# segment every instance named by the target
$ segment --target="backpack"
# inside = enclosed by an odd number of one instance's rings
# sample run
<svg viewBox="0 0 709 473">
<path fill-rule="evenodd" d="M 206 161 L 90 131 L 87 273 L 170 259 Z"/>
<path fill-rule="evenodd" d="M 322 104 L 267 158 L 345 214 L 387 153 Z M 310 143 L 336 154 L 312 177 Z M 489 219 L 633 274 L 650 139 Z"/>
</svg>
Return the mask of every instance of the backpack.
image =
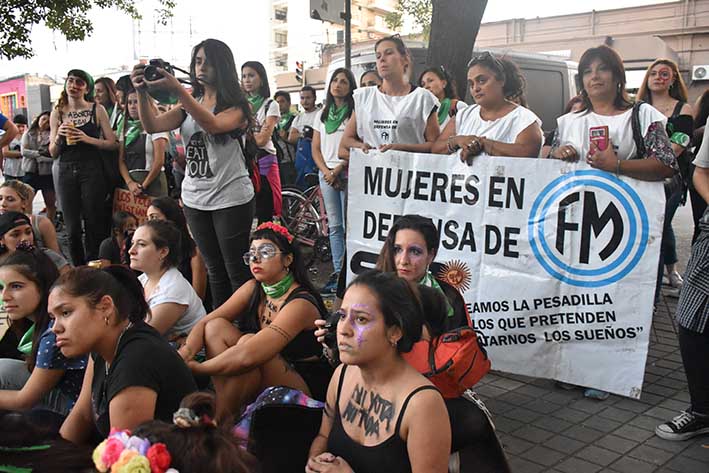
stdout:
<svg viewBox="0 0 709 473">
<path fill-rule="evenodd" d="M 404 359 L 435 385 L 446 399 L 457 398 L 483 378 L 490 371 L 491 363 L 484 348 L 479 345 L 475 330 L 467 325 L 444 333 L 430 341 L 421 340 L 415 344 L 410 352 L 403 354 Z"/>
<path fill-rule="evenodd" d="M 239 130 L 238 133 L 237 140 L 243 153 L 247 170 L 255 192 L 257 194 L 261 191 L 261 177 L 258 162 L 258 160 L 260 149 L 256 143 L 251 126 L 245 130 Z"/>
</svg>

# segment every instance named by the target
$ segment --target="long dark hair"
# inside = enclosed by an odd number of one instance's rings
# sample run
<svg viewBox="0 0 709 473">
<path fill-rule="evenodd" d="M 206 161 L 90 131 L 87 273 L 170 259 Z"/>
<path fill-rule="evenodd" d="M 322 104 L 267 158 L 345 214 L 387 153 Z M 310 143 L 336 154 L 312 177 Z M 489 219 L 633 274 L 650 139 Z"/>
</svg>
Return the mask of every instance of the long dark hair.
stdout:
<svg viewBox="0 0 709 473">
<path fill-rule="evenodd" d="M 119 321 L 127 319 L 131 322 L 140 322 L 150 316 L 150 309 L 146 301 L 143 289 L 134 272 L 124 265 L 111 265 L 105 268 L 99 269 L 88 267 L 81 267 L 73 268 L 61 275 L 52 288 L 60 288 L 72 297 L 83 297 L 91 308 L 95 307 L 104 296 L 110 296 L 117 311 L 117 317 Z"/>
<path fill-rule="evenodd" d="M 701 95 L 696 107 L 695 112 L 694 129 L 699 128 L 705 126 L 709 117 L 709 89 L 707 89 Z"/>
<path fill-rule="evenodd" d="M 39 304 L 34 312 L 35 326 L 32 342 L 32 350 L 30 355 L 26 360 L 29 371 L 34 369 L 41 336 L 47 330 L 49 323 L 49 318 L 47 306 L 50 289 L 59 276 L 58 268 L 43 251 L 35 248 L 27 249 L 20 247 L 0 260 L 0 266 L 10 268 L 34 284 L 39 292 Z"/>
<path fill-rule="evenodd" d="M 176 200 L 168 196 L 155 198 L 151 201 L 150 205 L 160 210 L 167 220 L 175 224 L 182 234 L 181 247 L 182 245 L 182 251 L 186 258 L 190 258 L 194 256 L 196 251 L 196 244 L 190 234 L 184 214 L 181 208 Z"/>
<path fill-rule="evenodd" d="M 51 115 L 49 111 L 43 111 L 35 117 L 30 126 L 28 130 L 28 131 L 31 135 L 35 135 L 38 133 L 39 129 L 39 122 L 41 117 L 46 115 L 47 116 Z"/>
<path fill-rule="evenodd" d="M 583 77 L 584 71 L 588 69 L 594 60 L 599 60 L 609 68 L 618 84 L 613 104 L 618 110 L 625 110 L 631 107 L 632 103 L 626 91 L 626 75 L 622 60 L 619 54 L 612 48 L 606 45 L 601 45 L 597 47 L 590 48 L 584 52 L 579 61 L 578 70 L 581 75 L 580 86 L 581 87 L 580 94 L 582 96 L 586 110 L 593 110 L 592 104 L 588 96 L 587 92 L 583 87 Z"/>
<path fill-rule="evenodd" d="M 345 99 L 345 101 L 348 106 L 346 118 L 349 119 L 354 109 L 354 104 L 353 93 L 357 86 L 353 74 L 349 69 L 343 68 L 338 68 L 333 73 L 327 87 L 327 93 L 323 108 L 321 115 L 321 122 L 325 123 L 329 114 L 330 108 L 335 106 L 335 99 L 330 90 L 332 83 L 338 74 L 344 74 L 350 86 L 349 92 Z"/>
<path fill-rule="evenodd" d="M 647 85 L 650 77 L 651 70 L 658 65 L 662 64 L 667 66 L 672 70 L 673 78 L 674 80 L 669 89 L 669 95 L 676 100 L 687 103 L 688 101 L 688 92 L 682 76 L 676 63 L 670 59 L 660 58 L 654 61 L 647 69 L 642 83 L 635 99 L 645 101 L 652 105 L 652 94 Z"/>
<path fill-rule="evenodd" d="M 271 96 L 270 89 L 268 80 L 268 76 L 265 68 L 261 62 L 255 61 L 247 61 L 241 66 L 242 74 L 243 76 L 243 69 L 247 67 L 251 68 L 256 72 L 259 77 L 261 83 L 258 92 L 259 95 L 267 99 Z M 255 114 L 258 111 L 254 111 Z"/>
<path fill-rule="evenodd" d="M 424 75 L 429 72 L 434 74 L 441 80 L 446 81 L 446 85 L 444 88 L 444 94 L 445 98 L 452 99 L 459 99 L 456 91 L 454 79 L 450 75 L 442 66 L 436 66 L 434 67 L 430 67 L 423 71 L 420 75 L 418 81 L 419 86 L 423 87 L 422 82 Z"/>
<path fill-rule="evenodd" d="M 392 226 L 386 238 L 377 260 L 376 269 L 380 271 L 396 273 L 396 267 L 394 259 L 394 248 L 397 232 L 401 230 L 408 229 L 415 231 L 421 234 L 426 242 L 426 246 L 429 253 L 436 254 L 440 243 L 440 236 L 438 230 L 430 218 L 412 214 L 408 214 L 397 219 Z"/>
<path fill-rule="evenodd" d="M 213 85 L 216 92 L 216 99 L 215 114 L 232 107 L 240 109 L 244 115 L 246 123 L 252 124 L 252 114 L 247 100 L 241 88 L 232 51 L 224 42 L 214 39 L 206 39 L 195 46 L 192 51 L 190 66 L 190 79 L 193 85 L 192 95 L 196 98 L 203 97 L 205 88 L 198 82 L 195 70 L 196 56 L 200 49 L 204 49 L 204 53 L 207 63 L 215 70 L 215 81 Z M 216 143 L 224 144 L 229 136 L 234 137 L 234 129 L 232 131 L 214 136 Z"/>
<path fill-rule="evenodd" d="M 515 102 L 520 101 L 524 101 L 524 94 L 526 86 L 526 80 L 515 63 L 510 59 L 503 57 L 498 58 L 492 53 L 485 51 L 474 56 L 468 64 L 468 70 L 476 65 L 480 65 L 491 71 L 497 80 L 503 83 L 503 93 L 506 99 Z"/>
</svg>

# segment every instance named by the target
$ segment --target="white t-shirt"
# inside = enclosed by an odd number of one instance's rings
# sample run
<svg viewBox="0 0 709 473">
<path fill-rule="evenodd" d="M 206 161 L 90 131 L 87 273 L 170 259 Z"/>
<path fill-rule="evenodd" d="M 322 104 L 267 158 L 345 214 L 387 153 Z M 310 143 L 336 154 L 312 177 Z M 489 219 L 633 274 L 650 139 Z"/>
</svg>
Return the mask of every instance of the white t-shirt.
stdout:
<svg viewBox="0 0 709 473">
<path fill-rule="evenodd" d="M 383 93 L 375 86 L 355 89 L 354 96 L 357 125 L 357 133 L 361 140 L 373 147 L 388 144 L 425 144 L 424 134 L 428 118 L 440 105 L 438 99 L 430 92 L 424 88 L 418 87 L 405 96 L 391 96 Z"/>
<path fill-rule="evenodd" d="M 270 99 L 265 99 L 263 104 L 257 112 L 255 119 L 254 133 L 258 133 L 265 124 L 267 117 L 276 116 L 280 121 L 280 111 L 278 103 L 274 100 Z M 271 138 L 270 137 L 266 144 L 260 148 L 272 155 L 276 155 L 276 148 Z M 266 109 L 267 105 L 269 109 Z"/>
<path fill-rule="evenodd" d="M 325 123 L 321 122 L 322 109 L 316 115 L 313 128 L 320 134 L 320 149 L 324 159 L 326 166 L 332 169 L 337 166 L 343 161 L 338 156 L 338 150 L 340 142 L 344 134 L 344 131 L 349 119 L 345 119 L 340 125 L 337 130 L 330 134 L 327 133 Z"/>
<path fill-rule="evenodd" d="M 4 159 L 4 168 L 3 172 L 6 176 L 19 177 L 23 177 L 25 173 L 22 168 L 22 157 L 12 158 L 5 156 Z M 22 135 L 17 134 L 19 135 L 11 141 L 8 146 L 9 149 L 14 151 L 21 152 L 21 141 Z"/>
<path fill-rule="evenodd" d="M 579 157 L 584 160 L 590 150 L 590 127 L 607 126 L 610 139 L 614 146 L 618 158 L 625 160 L 633 158 L 637 153 L 637 149 L 633 137 L 631 120 L 632 108 L 626 111 L 618 115 L 610 116 L 600 115 L 592 112 L 569 113 L 557 118 L 558 134 L 557 141 L 559 145 L 572 145 L 576 150 Z M 664 129 L 667 119 L 663 114 L 653 107 L 647 104 L 640 107 L 639 114 L 641 132 L 644 137 L 653 122 L 661 122 Z"/>
<path fill-rule="evenodd" d="M 213 136 L 207 134 L 188 113 L 180 128 L 180 133 L 185 149 L 185 156 L 187 161 L 182 188 L 181 197 L 185 205 L 198 210 L 213 211 L 248 203 L 254 196 L 253 186 L 249 177 L 243 152 L 237 138 L 230 137 L 223 143 L 216 142 Z"/>
<path fill-rule="evenodd" d="M 514 143 L 520 133 L 534 123 L 541 125 L 541 120 L 532 112 L 523 106 L 518 106 L 507 114 L 495 120 L 488 121 L 482 118 L 480 114 L 480 107 L 476 105 L 471 105 L 456 115 L 456 135 L 472 135 L 484 137 L 488 139 L 505 143 Z M 536 157 L 537 152 L 533 157 Z"/>
<path fill-rule="evenodd" d="M 152 309 L 161 304 L 172 303 L 187 306 L 186 310 L 182 316 L 165 334 L 166 339 L 174 335 L 187 334 L 206 313 L 201 300 L 187 280 L 182 275 L 177 268 L 171 268 L 164 273 L 154 291 L 147 301 L 148 305 Z M 140 274 L 139 279 L 144 288 L 147 283 L 149 277 L 145 274 Z"/>
<path fill-rule="evenodd" d="M 295 129 L 300 133 L 302 133 L 305 126 L 309 126 L 314 129 L 316 128 L 315 121 L 317 116 L 319 116 L 320 109 L 316 109 L 310 112 L 305 112 L 297 115 L 293 122 L 291 126 Z"/>
</svg>

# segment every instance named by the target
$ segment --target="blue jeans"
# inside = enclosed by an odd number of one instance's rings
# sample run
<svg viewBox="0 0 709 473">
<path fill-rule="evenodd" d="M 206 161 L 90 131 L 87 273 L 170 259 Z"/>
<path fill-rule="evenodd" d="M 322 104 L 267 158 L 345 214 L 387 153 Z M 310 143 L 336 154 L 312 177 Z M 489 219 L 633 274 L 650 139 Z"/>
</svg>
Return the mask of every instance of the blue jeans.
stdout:
<svg viewBox="0 0 709 473">
<path fill-rule="evenodd" d="M 0 359 L 0 390 L 7 390 L 20 391 L 24 386 L 30 377 L 30 373 L 27 368 L 27 364 L 23 361 L 11 359 Z M 43 396 L 45 397 L 32 408 L 48 410 L 64 416 L 68 415 L 73 401 L 70 399 L 56 387 Z"/>
<path fill-rule="evenodd" d="M 322 173 L 319 173 L 320 185 L 323 196 L 324 203 L 328 219 L 329 237 L 334 268 L 334 272 L 339 273 L 342 268 L 345 249 L 345 231 L 346 209 L 346 186 L 340 190 L 334 188 L 326 183 Z"/>
</svg>

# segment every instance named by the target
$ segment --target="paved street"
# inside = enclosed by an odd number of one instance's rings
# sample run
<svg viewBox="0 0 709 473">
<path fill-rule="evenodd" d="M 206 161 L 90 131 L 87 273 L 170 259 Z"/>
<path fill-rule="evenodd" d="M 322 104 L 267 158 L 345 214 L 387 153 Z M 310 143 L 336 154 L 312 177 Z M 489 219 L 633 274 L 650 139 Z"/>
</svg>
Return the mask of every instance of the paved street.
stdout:
<svg viewBox="0 0 709 473">
<path fill-rule="evenodd" d="M 572 473 L 616 472 L 621 473 L 709 473 L 709 435 L 684 442 L 665 441 L 653 435 L 656 425 L 670 419 L 687 407 L 689 399 L 673 320 L 677 299 L 667 296 L 667 288 L 654 317 L 642 396 L 638 401 L 613 395 L 605 401 L 584 399 L 581 388 L 569 391 L 557 387 L 553 381 L 496 373 L 487 375 L 477 390 L 493 414 L 498 431 L 515 473 L 561 472 Z M 674 221 L 680 259 L 680 273 L 684 270 L 689 256 L 692 231 L 691 211 L 688 205 L 679 209 Z"/>
</svg>

